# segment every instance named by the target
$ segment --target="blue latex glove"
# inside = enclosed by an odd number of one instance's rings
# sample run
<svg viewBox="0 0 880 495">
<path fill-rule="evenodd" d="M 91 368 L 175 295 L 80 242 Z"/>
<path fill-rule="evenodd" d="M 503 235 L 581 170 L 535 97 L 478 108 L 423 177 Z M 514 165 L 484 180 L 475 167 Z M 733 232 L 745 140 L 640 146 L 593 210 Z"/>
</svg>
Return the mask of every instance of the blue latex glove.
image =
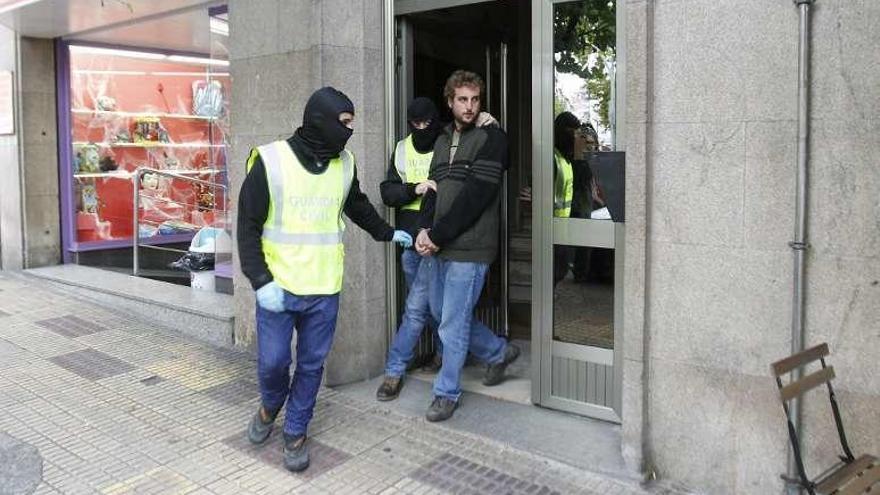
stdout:
<svg viewBox="0 0 880 495">
<path fill-rule="evenodd" d="M 413 245 L 413 241 L 411 235 L 404 231 L 400 230 L 396 230 L 393 235 L 392 242 L 396 243 L 405 248 L 409 248 Z"/>
<path fill-rule="evenodd" d="M 259 288 L 256 292 L 256 296 L 258 304 L 265 309 L 272 312 L 282 312 L 284 309 L 283 302 L 284 296 L 283 289 L 274 281 L 273 281 Z"/>
</svg>

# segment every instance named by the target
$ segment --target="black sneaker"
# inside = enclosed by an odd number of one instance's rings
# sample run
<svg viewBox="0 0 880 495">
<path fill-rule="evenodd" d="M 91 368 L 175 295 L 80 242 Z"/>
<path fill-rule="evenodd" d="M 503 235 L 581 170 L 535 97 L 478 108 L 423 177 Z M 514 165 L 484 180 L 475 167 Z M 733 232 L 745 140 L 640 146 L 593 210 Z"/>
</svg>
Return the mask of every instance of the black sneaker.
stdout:
<svg viewBox="0 0 880 495">
<path fill-rule="evenodd" d="M 426 419 L 430 422 L 436 422 L 443 421 L 450 418 L 459 404 L 459 402 L 445 397 L 435 397 L 432 402 L 426 413 Z"/>
<path fill-rule="evenodd" d="M 265 410 L 266 414 L 270 419 L 268 422 L 264 422 L 262 413 L 264 410 L 262 404 L 252 418 L 248 426 L 248 433 L 247 433 L 249 441 L 254 444 L 261 444 L 265 442 L 271 433 L 274 425 L 275 419 L 280 409 L 273 412 Z"/>
<path fill-rule="evenodd" d="M 403 377 L 392 377 L 386 375 L 376 392 L 376 398 L 380 401 L 389 401 L 397 398 L 403 386 Z"/>
<path fill-rule="evenodd" d="M 492 386 L 500 384 L 503 380 L 506 367 L 518 358 L 520 354 L 520 348 L 512 344 L 508 344 L 505 349 L 504 357 L 502 362 L 488 366 L 482 383 L 486 386 Z"/>
<path fill-rule="evenodd" d="M 294 437 L 289 436 L 285 433 L 284 438 L 283 457 L 284 467 L 290 471 L 295 472 L 300 472 L 308 468 L 310 462 L 307 443 L 307 438 L 305 435 Z"/>
<path fill-rule="evenodd" d="M 421 370 L 424 372 L 433 373 L 437 373 L 441 369 L 442 365 L 442 359 L 440 354 L 435 354 L 429 361 L 422 366 Z"/>
</svg>

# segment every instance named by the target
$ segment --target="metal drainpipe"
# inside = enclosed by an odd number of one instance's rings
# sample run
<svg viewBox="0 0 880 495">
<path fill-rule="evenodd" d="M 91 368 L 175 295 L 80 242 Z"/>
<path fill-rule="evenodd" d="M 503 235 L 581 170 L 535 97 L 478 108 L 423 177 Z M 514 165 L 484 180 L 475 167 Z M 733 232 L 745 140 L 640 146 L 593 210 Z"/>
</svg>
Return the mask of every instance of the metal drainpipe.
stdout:
<svg viewBox="0 0 880 495">
<path fill-rule="evenodd" d="M 796 203 L 795 236 L 794 241 L 790 243 L 794 256 L 792 326 L 792 354 L 802 351 L 804 347 L 805 334 L 804 329 L 804 286 L 805 256 L 808 246 L 806 242 L 806 215 L 808 195 L 809 110 L 810 96 L 809 92 L 810 42 L 810 9 L 815 0 L 793 0 L 799 11 L 798 74 L 798 137 Z M 801 415 L 800 400 L 796 399 L 791 402 L 790 413 L 797 432 L 801 432 Z M 793 479 L 799 479 L 798 470 L 792 449 L 789 446 L 788 461 L 788 476 Z M 801 492 L 799 487 L 790 483 L 788 487 L 789 493 L 797 494 Z M 796 370 L 794 379 L 799 379 L 801 375 L 800 370 Z"/>
</svg>

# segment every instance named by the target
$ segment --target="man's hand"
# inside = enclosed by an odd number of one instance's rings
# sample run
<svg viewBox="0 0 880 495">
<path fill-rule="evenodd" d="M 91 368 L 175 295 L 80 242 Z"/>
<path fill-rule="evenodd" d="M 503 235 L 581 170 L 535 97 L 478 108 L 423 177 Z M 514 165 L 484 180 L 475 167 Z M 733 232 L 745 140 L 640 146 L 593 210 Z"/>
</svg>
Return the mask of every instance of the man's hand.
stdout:
<svg viewBox="0 0 880 495">
<path fill-rule="evenodd" d="M 420 196 L 425 194 L 429 189 L 432 190 L 437 191 L 437 186 L 435 181 L 429 179 L 425 181 L 418 184 L 415 189 L 415 193 Z"/>
<path fill-rule="evenodd" d="M 490 113 L 486 112 L 480 112 L 477 117 L 475 121 L 475 127 L 499 126 L 498 122 Z"/>
<path fill-rule="evenodd" d="M 531 202 L 532 200 L 532 194 L 531 187 L 527 186 L 524 186 L 521 190 L 519 194 L 519 200 L 526 202 Z"/>
<path fill-rule="evenodd" d="M 418 254 L 422 256 L 427 256 L 432 255 L 440 249 L 433 243 L 428 235 L 429 229 L 424 229 L 419 232 L 416 241 L 415 248 Z"/>
</svg>

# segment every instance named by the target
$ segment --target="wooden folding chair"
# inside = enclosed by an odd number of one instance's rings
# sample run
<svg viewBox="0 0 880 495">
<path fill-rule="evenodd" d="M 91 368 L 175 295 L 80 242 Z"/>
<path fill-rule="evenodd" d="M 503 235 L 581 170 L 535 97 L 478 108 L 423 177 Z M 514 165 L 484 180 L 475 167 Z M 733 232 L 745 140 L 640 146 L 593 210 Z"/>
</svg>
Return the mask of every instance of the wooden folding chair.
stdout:
<svg viewBox="0 0 880 495">
<path fill-rule="evenodd" d="M 853 495 L 869 493 L 880 495 L 880 461 L 872 455 L 863 455 L 857 458 L 853 456 L 847 441 L 837 402 L 831 381 L 835 377 L 834 368 L 826 365 L 825 358 L 829 353 L 828 345 L 824 343 L 783 359 L 772 364 L 772 372 L 776 380 L 780 393 L 780 397 L 788 422 L 788 429 L 800 480 L 787 480 L 799 484 L 811 495 Z M 808 391 L 823 384 L 827 386 L 833 415 L 844 455 L 839 456 L 842 462 L 837 464 L 812 481 L 806 475 L 797 434 L 789 410 L 789 401 L 799 397 Z M 781 376 L 801 368 L 818 360 L 822 368 L 795 381 L 794 376 L 787 385 L 783 384 Z"/>
</svg>

